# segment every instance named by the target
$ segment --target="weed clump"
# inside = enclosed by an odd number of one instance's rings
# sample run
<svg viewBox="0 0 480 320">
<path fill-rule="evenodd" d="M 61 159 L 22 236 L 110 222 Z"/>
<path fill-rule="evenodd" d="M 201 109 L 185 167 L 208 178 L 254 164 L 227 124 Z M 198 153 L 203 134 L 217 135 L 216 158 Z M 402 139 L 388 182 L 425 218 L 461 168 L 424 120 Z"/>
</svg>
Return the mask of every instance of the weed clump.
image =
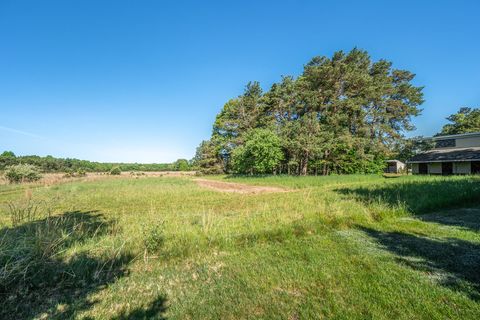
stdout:
<svg viewBox="0 0 480 320">
<path fill-rule="evenodd" d="M 152 225 L 143 225 L 143 242 L 146 255 L 154 253 L 158 253 L 163 247 L 165 242 L 164 223 L 163 221 Z"/>
<path fill-rule="evenodd" d="M 11 217 L 12 226 L 0 229 L 0 296 L 6 296 L 15 301 L 35 304 L 33 300 L 43 303 L 42 294 L 51 294 L 60 290 L 64 295 L 72 297 L 79 294 L 83 290 L 91 290 L 97 286 L 111 281 L 125 272 L 127 263 L 132 260 L 132 255 L 123 250 L 123 245 L 110 247 L 95 253 L 79 249 L 85 244 L 92 241 L 98 242 L 103 236 L 112 235 L 116 229 L 114 223 L 103 218 L 101 214 L 91 211 L 76 211 L 66 212 L 60 215 L 52 215 L 39 204 L 29 200 L 25 203 L 10 204 L 7 210 Z M 10 312 L 18 312 L 14 304 L 0 301 L 0 318 Z M 29 312 L 27 307 L 23 312 Z"/>
<path fill-rule="evenodd" d="M 143 172 L 139 172 L 131 171 L 130 174 L 130 176 L 137 178 L 147 175 Z"/>
<path fill-rule="evenodd" d="M 87 175 L 85 169 L 80 168 L 75 171 L 73 170 L 67 170 L 64 175 L 65 178 L 84 177 Z"/>
<path fill-rule="evenodd" d="M 19 203 L 12 202 L 8 203 L 8 212 L 11 220 L 12 226 L 16 227 L 21 224 L 27 222 L 33 222 L 38 218 L 40 206 L 38 202 L 31 200 L 31 191 L 27 191 L 26 194 L 28 194 L 27 201 Z"/>
<path fill-rule="evenodd" d="M 39 212 L 28 209 L 28 212 L 33 214 L 24 217 L 21 225 L 17 224 L 10 228 L 2 230 L 2 238 L 0 244 L 0 275 L 1 291 L 10 291 L 16 288 L 22 290 L 54 283 L 59 280 L 69 283 L 79 278 L 79 272 L 71 273 L 60 258 L 63 252 L 74 244 L 84 241 L 103 232 L 106 225 L 98 216 L 73 212 L 60 216 L 48 216 L 42 219 L 35 219 Z M 81 268 L 82 261 L 78 260 L 78 271 L 85 270 Z M 83 276 L 93 276 L 93 272 Z"/>
<path fill-rule="evenodd" d="M 85 170 L 80 168 L 81 169 L 77 169 L 76 174 L 77 177 L 85 177 L 87 175 Z"/>
</svg>

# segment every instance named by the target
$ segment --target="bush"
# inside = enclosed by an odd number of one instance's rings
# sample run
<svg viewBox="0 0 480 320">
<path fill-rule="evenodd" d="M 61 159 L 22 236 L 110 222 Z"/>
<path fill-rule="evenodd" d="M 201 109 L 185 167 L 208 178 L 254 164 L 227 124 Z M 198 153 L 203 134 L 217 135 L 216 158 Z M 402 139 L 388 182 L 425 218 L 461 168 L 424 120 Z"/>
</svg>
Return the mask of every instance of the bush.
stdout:
<svg viewBox="0 0 480 320">
<path fill-rule="evenodd" d="M 114 167 L 110 170 L 110 174 L 113 175 L 119 175 L 121 174 L 121 170 L 120 167 Z"/>
<path fill-rule="evenodd" d="M 31 182 L 39 180 L 41 177 L 37 167 L 27 164 L 17 164 L 19 165 L 10 166 L 6 168 L 4 175 L 7 180 L 11 183 Z"/>
<path fill-rule="evenodd" d="M 184 159 L 178 159 L 173 165 L 173 169 L 176 171 L 188 171 L 190 170 L 190 166 L 188 160 Z"/>
<path fill-rule="evenodd" d="M 159 252 L 163 246 L 165 241 L 164 231 L 164 227 L 163 222 L 159 222 L 159 223 L 151 225 L 145 226 L 143 228 L 143 240 L 146 253 L 150 253 Z"/>
<path fill-rule="evenodd" d="M 66 168 L 65 173 L 63 177 L 65 178 L 69 178 L 74 177 L 74 173 L 72 169 L 67 169 Z"/>
<path fill-rule="evenodd" d="M 74 171 L 71 169 L 67 169 L 64 175 L 64 178 L 84 177 L 86 176 L 86 172 L 85 169 L 80 168 L 76 170 L 78 171 Z"/>
<path fill-rule="evenodd" d="M 266 129 L 254 129 L 246 133 L 245 144 L 234 149 L 232 156 L 232 164 L 233 168 L 236 173 L 253 173 L 257 174 L 274 173 L 283 159 L 283 155 L 281 147 L 281 140 L 273 131 Z"/>
</svg>

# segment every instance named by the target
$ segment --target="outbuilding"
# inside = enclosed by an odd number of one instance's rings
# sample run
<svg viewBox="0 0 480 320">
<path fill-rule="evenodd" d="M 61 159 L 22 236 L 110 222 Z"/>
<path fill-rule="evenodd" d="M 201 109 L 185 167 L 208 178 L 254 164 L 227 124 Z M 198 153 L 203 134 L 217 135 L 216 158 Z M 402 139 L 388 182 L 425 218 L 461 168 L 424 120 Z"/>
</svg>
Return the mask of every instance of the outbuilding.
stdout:
<svg viewBox="0 0 480 320">
<path fill-rule="evenodd" d="M 385 173 L 400 173 L 405 172 L 406 164 L 398 160 L 387 160 L 386 163 L 387 163 L 387 167 L 385 169 Z"/>
<path fill-rule="evenodd" d="M 411 158 L 408 162 L 412 167 L 412 174 L 437 174 L 441 175 L 460 174 L 480 174 L 480 132 L 471 133 L 443 136 L 439 136 L 431 138 L 435 145 L 434 149 L 420 153 Z"/>
</svg>

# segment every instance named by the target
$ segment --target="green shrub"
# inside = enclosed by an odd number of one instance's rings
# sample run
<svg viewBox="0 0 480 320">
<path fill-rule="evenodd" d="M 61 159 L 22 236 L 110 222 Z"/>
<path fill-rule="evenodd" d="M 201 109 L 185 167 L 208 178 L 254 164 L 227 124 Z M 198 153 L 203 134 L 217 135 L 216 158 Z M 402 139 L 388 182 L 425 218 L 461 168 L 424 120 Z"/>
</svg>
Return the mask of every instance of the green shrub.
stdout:
<svg viewBox="0 0 480 320">
<path fill-rule="evenodd" d="M 64 171 L 66 172 L 65 173 L 63 177 L 65 178 L 69 178 L 74 177 L 74 173 L 72 169 L 68 169 Z"/>
<path fill-rule="evenodd" d="M 19 165 L 10 166 L 6 168 L 4 175 L 7 180 L 11 183 L 31 182 L 39 180 L 41 177 L 37 167 L 27 164 L 17 164 Z"/>
<path fill-rule="evenodd" d="M 121 174 L 121 170 L 120 167 L 114 167 L 110 170 L 110 174 L 113 175 L 119 175 Z"/>
<path fill-rule="evenodd" d="M 186 171 L 190 170 L 190 166 L 188 160 L 184 159 L 178 159 L 175 163 L 174 161 L 173 167 L 175 171 Z"/>
<path fill-rule="evenodd" d="M 164 226 L 162 222 L 156 224 L 145 226 L 143 228 L 143 241 L 146 253 L 151 253 L 158 252 L 163 246 L 165 241 L 164 230 Z"/>
<path fill-rule="evenodd" d="M 283 155 L 281 147 L 281 141 L 275 132 L 267 129 L 254 129 L 248 132 L 247 132 L 244 145 L 235 148 L 232 155 L 232 165 L 235 172 L 244 174 L 246 173 L 257 174 L 274 173 L 283 159 Z"/>
<path fill-rule="evenodd" d="M 71 170 L 73 169 L 68 169 L 65 171 L 64 178 L 82 177 L 84 177 L 86 176 L 86 172 L 85 169 L 80 168 L 75 171 Z"/>
</svg>

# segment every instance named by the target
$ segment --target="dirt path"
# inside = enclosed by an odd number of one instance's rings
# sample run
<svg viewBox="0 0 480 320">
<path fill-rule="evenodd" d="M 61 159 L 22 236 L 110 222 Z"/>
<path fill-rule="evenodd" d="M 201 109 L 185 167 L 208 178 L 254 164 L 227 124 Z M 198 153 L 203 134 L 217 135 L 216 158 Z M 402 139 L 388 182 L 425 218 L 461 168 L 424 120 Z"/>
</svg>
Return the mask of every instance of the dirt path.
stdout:
<svg viewBox="0 0 480 320">
<path fill-rule="evenodd" d="M 287 190 L 278 187 L 260 186 L 256 186 L 238 183 L 219 181 L 204 179 L 193 179 L 199 185 L 206 188 L 222 192 L 227 192 L 247 194 L 271 193 L 276 192 L 287 192 Z"/>
</svg>

